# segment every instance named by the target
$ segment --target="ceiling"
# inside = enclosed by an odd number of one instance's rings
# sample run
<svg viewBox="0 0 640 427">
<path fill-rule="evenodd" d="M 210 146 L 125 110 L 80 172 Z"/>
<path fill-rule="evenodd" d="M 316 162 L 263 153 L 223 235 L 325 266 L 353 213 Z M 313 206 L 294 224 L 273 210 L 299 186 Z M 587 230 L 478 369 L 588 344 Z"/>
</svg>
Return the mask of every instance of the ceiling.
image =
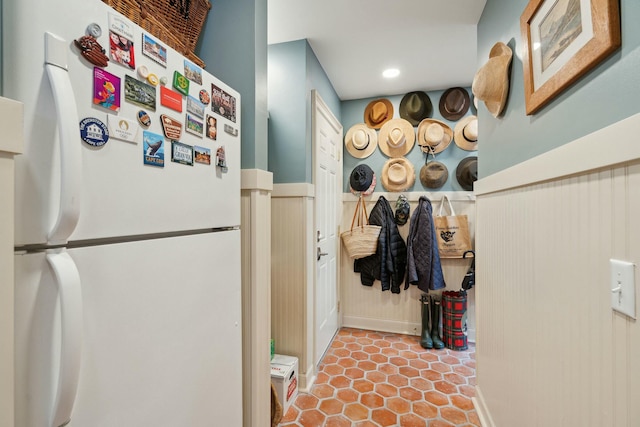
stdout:
<svg viewBox="0 0 640 427">
<path fill-rule="evenodd" d="M 476 28 L 487 0 L 268 0 L 268 43 L 273 44 L 303 39 L 307 39 L 314 52 L 341 100 L 345 100 L 402 94 L 414 90 L 439 90 L 457 86 L 470 86 L 477 68 Z M 381 71 L 391 67 L 400 69 L 401 74 L 394 79 L 383 79 Z"/>
</svg>

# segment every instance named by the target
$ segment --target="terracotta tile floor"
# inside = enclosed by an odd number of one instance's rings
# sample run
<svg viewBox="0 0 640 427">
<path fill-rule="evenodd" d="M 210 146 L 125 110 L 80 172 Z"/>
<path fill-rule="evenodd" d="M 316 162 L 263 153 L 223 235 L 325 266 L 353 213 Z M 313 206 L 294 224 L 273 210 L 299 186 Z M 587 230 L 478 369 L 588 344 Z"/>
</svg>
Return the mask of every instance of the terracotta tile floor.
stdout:
<svg viewBox="0 0 640 427">
<path fill-rule="evenodd" d="M 359 426 L 367 427 L 384 426 L 425 427 L 481 426 L 471 400 L 475 393 L 475 347 L 471 343 L 467 351 L 439 350 L 425 350 L 419 344 L 419 337 L 346 328 L 338 332 L 320 365 L 317 379 L 309 393 L 300 393 L 281 421 L 280 427 Z"/>
</svg>

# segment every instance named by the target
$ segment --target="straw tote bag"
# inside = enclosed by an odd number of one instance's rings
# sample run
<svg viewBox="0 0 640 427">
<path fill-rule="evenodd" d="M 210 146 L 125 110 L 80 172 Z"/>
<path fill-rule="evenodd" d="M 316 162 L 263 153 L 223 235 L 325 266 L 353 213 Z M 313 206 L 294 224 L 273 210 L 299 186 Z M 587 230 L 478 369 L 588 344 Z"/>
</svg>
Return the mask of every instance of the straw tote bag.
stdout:
<svg viewBox="0 0 640 427">
<path fill-rule="evenodd" d="M 348 254 L 353 259 L 357 259 L 372 255 L 376 253 L 379 235 L 382 227 L 374 225 L 369 225 L 368 216 L 366 210 L 365 203 L 362 196 L 360 196 L 356 205 L 350 231 L 341 232 L 341 238 L 344 244 Z"/>
<path fill-rule="evenodd" d="M 467 251 L 472 249 L 467 215 L 456 215 L 450 201 L 446 195 L 442 198 L 438 214 L 434 216 L 434 224 L 440 258 L 463 258 L 463 254 Z M 449 215 L 442 215 L 443 208 L 446 200 L 449 210 Z"/>
</svg>

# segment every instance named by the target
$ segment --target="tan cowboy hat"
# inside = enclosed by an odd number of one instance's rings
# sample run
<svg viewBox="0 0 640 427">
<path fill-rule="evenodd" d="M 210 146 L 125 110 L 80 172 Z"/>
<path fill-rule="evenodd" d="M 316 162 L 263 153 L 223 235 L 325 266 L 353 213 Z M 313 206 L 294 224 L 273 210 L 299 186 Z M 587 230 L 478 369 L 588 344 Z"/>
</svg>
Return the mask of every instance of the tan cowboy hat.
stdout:
<svg viewBox="0 0 640 427">
<path fill-rule="evenodd" d="M 402 157 L 400 158 L 391 158 L 383 166 L 381 177 L 382 184 L 385 189 L 390 192 L 402 192 L 412 187 L 415 182 L 415 171 L 413 165 L 406 158 Z"/>
<path fill-rule="evenodd" d="M 423 91 L 414 91 L 405 94 L 401 100 L 399 108 L 399 113 L 400 117 L 410 122 L 413 126 L 417 126 L 420 121 L 428 117 L 432 117 L 433 107 L 430 99 L 427 93 Z"/>
<path fill-rule="evenodd" d="M 454 140 L 457 146 L 462 149 L 468 151 L 476 151 L 477 147 L 478 129 L 477 116 L 473 115 L 472 116 L 468 116 L 458 122 L 455 127 L 454 132 Z"/>
<path fill-rule="evenodd" d="M 345 135 L 345 146 L 348 152 L 355 158 L 365 158 L 371 155 L 376 149 L 378 144 L 377 141 L 377 134 L 375 130 L 368 127 L 363 123 L 352 125 Z"/>
<path fill-rule="evenodd" d="M 510 67 L 513 54 L 511 49 L 502 42 L 498 42 L 492 48 L 489 54 L 489 60 L 477 72 L 474 77 L 472 85 L 472 91 L 477 99 L 484 101 L 488 110 L 494 117 L 498 117 L 502 112 L 504 108 L 509 90 L 509 81 Z"/>
<path fill-rule="evenodd" d="M 458 120 L 465 115 L 469 108 L 470 104 L 470 98 L 467 90 L 461 87 L 454 87 L 446 90 L 442 95 L 439 102 L 439 109 L 442 116 L 446 119 L 452 121 Z"/>
<path fill-rule="evenodd" d="M 421 147 L 422 151 L 428 153 L 432 151 L 436 154 L 441 152 L 447 148 L 453 139 L 453 132 L 447 124 L 437 119 L 425 119 L 419 123 L 417 131 L 418 144 Z"/>
<path fill-rule="evenodd" d="M 380 129 L 385 123 L 393 118 L 394 110 L 392 103 L 386 98 L 372 100 L 366 107 L 364 113 L 364 121 L 368 127 L 375 129 Z"/>
<path fill-rule="evenodd" d="M 380 130 L 378 138 L 378 144 L 382 152 L 389 157 L 402 157 L 409 153 L 413 147 L 415 142 L 415 132 L 413 126 L 406 119 L 392 119 L 384 124 Z"/>
</svg>

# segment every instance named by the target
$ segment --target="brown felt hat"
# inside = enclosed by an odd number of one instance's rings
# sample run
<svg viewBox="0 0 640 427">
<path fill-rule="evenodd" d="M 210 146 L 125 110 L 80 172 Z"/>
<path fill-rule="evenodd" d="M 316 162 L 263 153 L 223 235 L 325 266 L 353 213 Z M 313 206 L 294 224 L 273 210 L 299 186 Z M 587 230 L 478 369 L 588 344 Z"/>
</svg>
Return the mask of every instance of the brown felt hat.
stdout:
<svg viewBox="0 0 640 427">
<path fill-rule="evenodd" d="M 494 117 L 498 117 L 502 112 L 505 106 L 509 89 L 509 76 L 511 63 L 513 54 L 511 48 L 501 42 L 497 42 L 492 48 L 489 55 L 489 59 L 477 72 L 474 77 L 472 85 L 472 91 L 476 98 L 484 102 L 488 110 Z"/>
<path fill-rule="evenodd" d="M 385 189 L 390 192 L 402 192 L 412 187 L 415 182 L 415 170 L 410 161 L 403 157 L 401 158 L 391 158 L 383 166 L 381 177 L 382 184 Z"/>
<path fill-rule="evenodd" d="M 420 170 L 420 180 L 423 186 L 428 188 L 435 189 L 441 188 L 445 184 L 448 179 L 448 170 L 446 166 L 442 163 L 434 160 L 426 163 Z"/>
<path fill-rule="evenodd" d="M 415 131 L 412 125 L 406 119 L 392 119 L 384 124 L 380 130 L 378 137 L 378 144 L 382 152 L 389 157 L 402 157 L 409 153 L 413 147 L 415 142 Z"/>
<path fill-rule="evenodd" d="M 441 152 L 447 148 L 453 139 L 453 132 L 447 124 L 437 119 L 425 119 L 420 122 L 417 131 L 417 136 L 418 142 L 423 152 L 432 152 L 436 154 Z"/>
<path fill-rule="evenodd" d="M 432 103 L 428 94 L 423 91 L 413 91 L 404 95 L 400 103 L 399 112 L 400 117 L 410 122 L 413 126 L 417 126 L 423 119 L 432 117 L 433 109 Z"/>
<path fill-rule="evenodd" d="M 458 120 L 466 114 L 470 105 L 470 97 L 466 89 L 459 87 L 454 87 L 446 90 L 441 96 L 439 104 L 439 109 L 442 116 L 446 119 L 452 121 Z"/>
<path fill-rule="evenodd" d="M 378 145 L 377 140 L 378 140 L 376 131 L 370 128 L 363 123 L 359 123 L 352 126 L 346 133 L 344 142 L 347 151 L 355 158 L 365 158 L 371 155 L 376 149 Z"/>
<path fill-rule="evenodd" d="M 368 127 L 375 129 L 380 129 L 382 125 L 393 118 L 394 110 L 392 103 L 387 98 L 382 98 L 371 101 L 366 107 L 364 113 L 364 121 Z"/>
<path fill-rule="evenodd" d="M 457 146 L 462 149 L 468 151 L 476 151 L 478 142 L 478 127 L 477 116 L 473 115 L 474 116 L 468 116 L 458 122 L 455 127 L 454 132 L 454 140 Z"/>
</svg>

